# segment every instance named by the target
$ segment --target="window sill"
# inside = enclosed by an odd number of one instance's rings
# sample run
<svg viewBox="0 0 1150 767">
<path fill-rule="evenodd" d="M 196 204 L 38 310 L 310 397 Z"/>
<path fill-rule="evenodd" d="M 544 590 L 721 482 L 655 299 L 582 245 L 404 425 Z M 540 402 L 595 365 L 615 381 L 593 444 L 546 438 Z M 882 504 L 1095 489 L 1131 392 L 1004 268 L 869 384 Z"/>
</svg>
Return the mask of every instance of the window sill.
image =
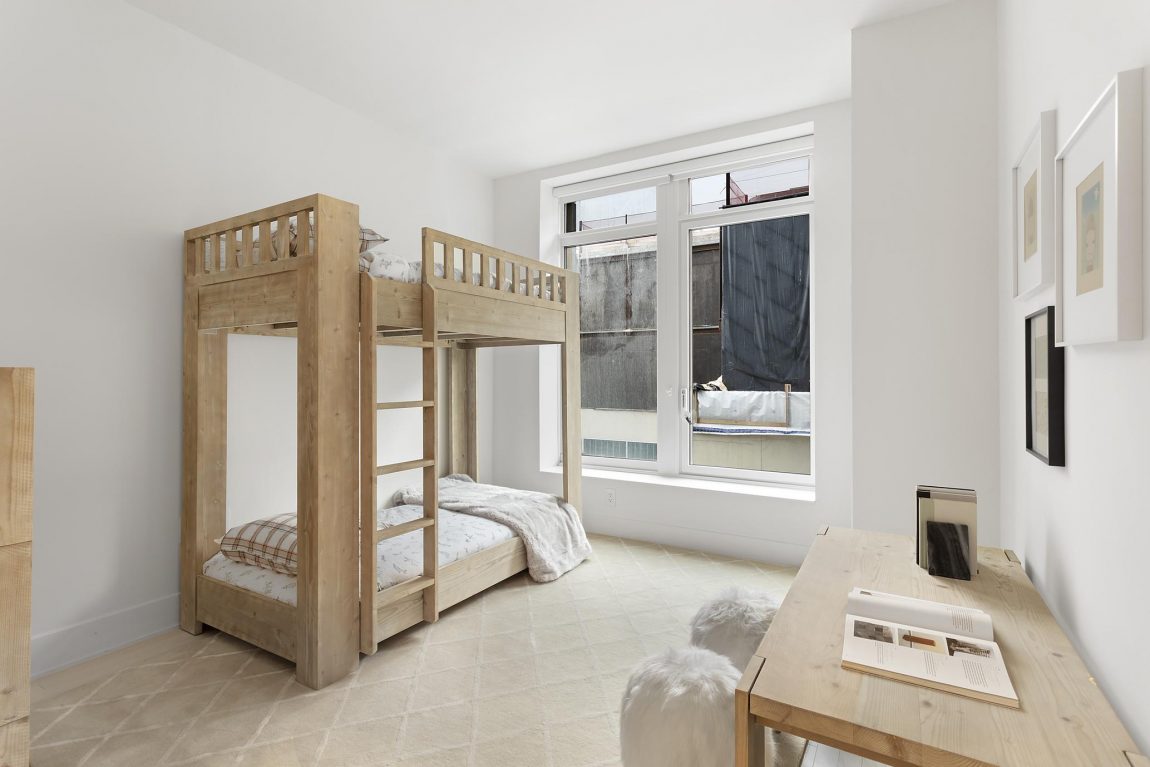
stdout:
<svg viewBox="0 0 1150 767">
<path fill-rule="evenodd" d="M 584 478 L 606 479 L 618 481 L 742 495 L 746 495 L 812 503 L 817 499 L 814 487 L 802 487 L 758 482 L 754 483 L 710 478 L 675 476 L 668 476 L 655 473 L 584 466 L 581 473 Z M 562 474 L 562 466 L 540 467 L 543 473 Z"/>
</svg>

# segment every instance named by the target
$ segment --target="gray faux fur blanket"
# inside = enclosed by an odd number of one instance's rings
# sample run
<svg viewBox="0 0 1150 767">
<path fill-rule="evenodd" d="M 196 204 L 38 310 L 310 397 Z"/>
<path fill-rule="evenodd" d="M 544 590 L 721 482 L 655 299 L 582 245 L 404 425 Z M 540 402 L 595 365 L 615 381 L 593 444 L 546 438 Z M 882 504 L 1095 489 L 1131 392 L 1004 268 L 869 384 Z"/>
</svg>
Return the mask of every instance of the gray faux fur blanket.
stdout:
<svg viewBox="0 0 1150 767">
<path fill-rule="evenodd" d="M 578 565 L 591 554 L 591 547 L 580 519 L 574 508 L 552 495 L 477 483 L 465 475 L 451 475 L 441 479 L 439 486 L 439 507 L 452 511 L 476 516 L 505 525 L 523 540 L 527 554 L 529 574 L 537 582 L 553 581 Z M 423 501 L 422 489 L 408 488 L 399 492 L 398 498 L 403 504 L 421 505 Z"/>
</svg>

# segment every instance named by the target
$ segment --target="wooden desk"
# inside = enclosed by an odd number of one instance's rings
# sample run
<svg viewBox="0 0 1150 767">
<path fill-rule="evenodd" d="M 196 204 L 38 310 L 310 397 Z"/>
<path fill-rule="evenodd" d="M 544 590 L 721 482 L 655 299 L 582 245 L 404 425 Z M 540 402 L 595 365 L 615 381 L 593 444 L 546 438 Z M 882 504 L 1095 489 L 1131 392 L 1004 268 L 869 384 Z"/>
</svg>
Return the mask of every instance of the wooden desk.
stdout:
<svg viewBox="0 0 1150 767">
<path fill-rule="evenodd" d="M 980 575 L 968 582 L 932 577 L 916 565 L 912 538 L 832 527 L 817 537 L 769 631 L 741 680 L 736 697 L 737 767 L 748 767 L 757 756 L 760 724 L 891 765 L 943 767 L 1146 767 L 1150 762 L 1141 755 L 1011 551 L 980 547 Z M 857 586 L 988 610 L 1022 708 L 1016 710 L 841 668 L 843 620 L 848 592 Z"/>
</svg>

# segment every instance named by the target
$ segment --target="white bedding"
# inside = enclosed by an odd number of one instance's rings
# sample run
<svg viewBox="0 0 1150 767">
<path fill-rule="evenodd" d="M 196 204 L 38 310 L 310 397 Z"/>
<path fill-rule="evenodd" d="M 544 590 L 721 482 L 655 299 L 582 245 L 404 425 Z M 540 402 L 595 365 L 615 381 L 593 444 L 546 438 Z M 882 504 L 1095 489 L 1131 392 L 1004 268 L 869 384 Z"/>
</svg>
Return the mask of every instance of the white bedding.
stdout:
<svg viewBox="0 0 1150 767">
<path fill-rule="evenodd" d="M 408 259 L 388 253 L 379 245 L 360 254 L 360 269 L 377 278 L 391 279 L 416 285 L 422 281 L 422 263 L 419 258 Z M 471 285 L 481 285 L 481 272 L 475 269 L 471 276 Z M 435 277 L 444 277 L 444 269 L 442 263 L 437 263 L 434 268 Z M 488 278 L 488 287 L 494 289 L 498 278 L 492 272 Z M 458 267 L 454 269 L 456 282 L 463 282 L 463 270 Z M 504 280 L 503 291 L 511 291 L 512 279 L 509 277 Z M 533 286 L 533 296 L 540 297 L 541 285 L 537 281 Z M 551 296 L 551 288 L 544 288 L 542 298 L 549 300 Z M 519 284 L 521 293 L 525 280 L 520 276 Z"/>
<path fill-rule="evenodd" d="M 438 536 L 439 562 L 441 567 L 472 555 L 515 537 L 511 529 L 501 524 L 482 518 L 441 509 L 438 513 L 439 532 Z M 296 577 L 267 569 L 230 560 L 220 552 L 204 563 L 203 574 L 290 605 L 296 605 Z M 377 590 L 382 590 L 422 574 L 423 562 L 422 534 L 416 532 L 381 541 L 377 546 Z M 422 515 L 422 507 L 406 505 L 380 510 L 377 514 L 377 526 L 385 527 L 413 520 Z"/>
</svg>

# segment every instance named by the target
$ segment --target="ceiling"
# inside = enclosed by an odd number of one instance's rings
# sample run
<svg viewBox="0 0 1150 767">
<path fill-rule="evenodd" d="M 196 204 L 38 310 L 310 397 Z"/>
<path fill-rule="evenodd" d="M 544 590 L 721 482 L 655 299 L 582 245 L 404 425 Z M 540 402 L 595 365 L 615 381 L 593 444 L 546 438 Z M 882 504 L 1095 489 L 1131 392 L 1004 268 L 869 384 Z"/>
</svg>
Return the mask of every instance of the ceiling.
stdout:
<svg viewBox="0 0 1150 767">
<path fill-rule="evenodd" d="M 939 4 L 942 0 L 585 0 L 579 3 L 532 0 L 128 0 L 135 5 L 264 68 L 380 122 L 420 135 L 489 175 L 500 176 L 845 98 L 850 94 L 850 29 Z"/>
</svg>

